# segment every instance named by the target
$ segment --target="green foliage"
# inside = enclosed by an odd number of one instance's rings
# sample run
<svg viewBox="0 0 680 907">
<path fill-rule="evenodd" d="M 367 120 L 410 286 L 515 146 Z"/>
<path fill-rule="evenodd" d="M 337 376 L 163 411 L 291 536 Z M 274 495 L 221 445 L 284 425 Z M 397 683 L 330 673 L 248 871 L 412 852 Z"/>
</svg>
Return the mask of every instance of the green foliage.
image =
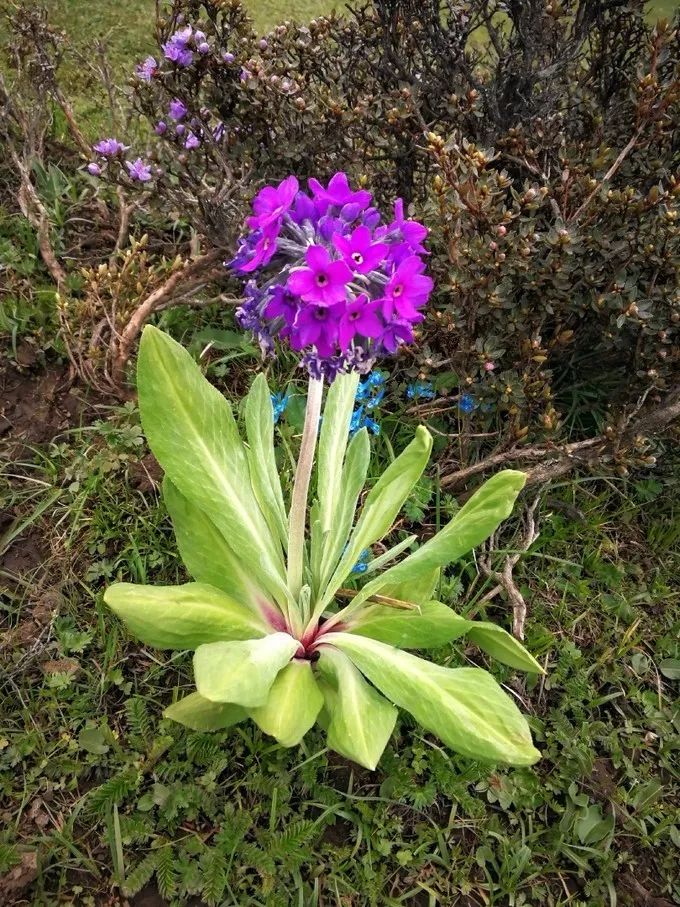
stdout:
<svg viewBox="0 0 680 907">
<path fill-rule="evenodd" d="M 306 499 L 299 502 L 299 577 L 291 573 L 295 511 L 287 512 L 274 450 L 273 411 L 266 379 L 258 375 L 245 402 L 246 448 L 229 404 L 205 379 L 189 354 L 167 335 L 147 325 L 140 350 L 138 377 L 141 416 L 151 447 L 166 470 L 166 490 L 185 549 L 201 575 L 207 570 L 218 586 L 198 582 L 170 588 L 117 583 L 108 588 L 103 599 L 141 641 L 158 649 L 192 649 L 197 692 L 168 707 L 164 714 L 195 730 L 221 730 L 242 720 L 245 710 L 258 726 L 284 746 L 297 746 L 318 719 L 340 752 L 374 768 L 394 726 L 394 709 L 368 690 L 356 667 L 396 705 L 401 705 L 450 746 L 473 758 L 530 765 L 537 757 L 526 720 L 487 672 L 479 669 L 443 669 L 368 638 L 354 637 L 350 614 L 361 628 L 361 614 L 376 589 L 402 595 L 402 610 L 372 622 L 372 634 L 380 638 L 381 624 L 398 644 L 411 648 L 450 641 L 460 635 L 461 619 L 439 602 L 418 618 L 413 616 L 438 572 L 487 538 L 510 513 L 524 482 L 524 474 L 506 470 L 484 484 L 437 535 L 361 589 L 344 609 L 334 599 L 362 552 L 387 534 L 424 470 L 433 444 L 430 433 L 419 425 L 411 442 L 385 469 L 367 494 L 350 533 L 358 493 L 356 477 L 365 474 L 366 455 L 362 453 L 355 476 L 353 449 L 346 441 L 358 379 L 345 375 L 330 389 L 323 420 L 310 545 L 305 549 Z M 517 668 L 540 671 L 538 664 L 505 630 L 484 622 L 462 620 L 462 632 L 472 631 L 479 646 Z M 319 419 L 323 385 L 310 379 L 308 405 L 292 500 L 296 500 L 301 464 L 308 463 L 309 477 L 316 448 L 316 424 L 310 435 L 307 425 Z M 257 582 L 243 580 L 240 601 L 220 590 L 247 574 L 251 565 L 258 565 Z M 331 649 L 320 669 L 328 681 L 319 688 L 315 663 Z M 216 551 L 228 551 L 224 563 L 209 564 Z M 288 552 L 287 587 L 283 586 L 283 558 Z M 215 550 L 201 549 L 216 535 Z M 336 647 L 350 659 L 333 659 Z M 339 528 L 332 523 L 336 508 L 340 510 Z"/>
</svg>

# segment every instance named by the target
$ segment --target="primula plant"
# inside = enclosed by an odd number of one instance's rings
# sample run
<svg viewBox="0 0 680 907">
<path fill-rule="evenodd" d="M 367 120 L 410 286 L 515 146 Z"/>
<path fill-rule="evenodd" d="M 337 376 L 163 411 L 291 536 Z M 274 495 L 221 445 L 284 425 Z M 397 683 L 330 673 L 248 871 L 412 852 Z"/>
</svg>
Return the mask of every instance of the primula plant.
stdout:
<svg viewBox="0 0 680 907">
<path fill-rule="evenodd" d="M 493 624 L 465 619 L 433 597 L 440 571 L 487 538 L 510 513 L 525 480 L 522 472 L 504 471 L 485 483 L 438 534 L 414 549 L 415 535 L 371 558 L 372 547 L 386 536 L 426 466 L 433 440 L 424 426 L 364 495 L 370 460 L 369 429 L 350 432 L 360 376 L 378 358 L 408 340 L 432 285 L 423 272 L 424 227 L 404 219 L 400 204 L 394 222 L 382 228 L 368 192 L 351 190 L 344 174 L 337 174 L 326 188 L 310 180 L 311 196 L 300 191 L 294 178 L 264 189 L 254 201 L 247 235 L 231 267 L 262 278 L 249 284 L 241 318 L 270 350 L 276 335 L 301 352 L 310 377 L 304 426 L 290 500 L 286 500 L 274 450 L 275 411 L 264 374 L 257 376 L 245 401 L 243 438 L 227 400 L 209 384 L 187 351 L 151 325 L 144 330 L 138 361 L 139 406 L 148 443 L 165 471 L 163 491 L 184 563 L 195 581 L 175 588 L 116 584 L 108 589 L 104 599 L 141 641 L 157 648 L 194 650 L 195 692 L 169 706 L 165 715 L 199 731 L 219 730 L 249 718 L 284 746 L 296 746 L 316 722 L 325 730 L 329 748 L 373 770 L 393 732 L 399 706 L 452 749 L 471 758 L 525 765 L 538 759 L 525 718 L 488 672 L 476 667 L 442 668 L 403 650 L 440 647 L 464 635 L 490 655 L 517 669 L 540 673 L 541 667 L 512 636 Z M 308 506 L 314 471 L 314 493 Z"/>
</svg>

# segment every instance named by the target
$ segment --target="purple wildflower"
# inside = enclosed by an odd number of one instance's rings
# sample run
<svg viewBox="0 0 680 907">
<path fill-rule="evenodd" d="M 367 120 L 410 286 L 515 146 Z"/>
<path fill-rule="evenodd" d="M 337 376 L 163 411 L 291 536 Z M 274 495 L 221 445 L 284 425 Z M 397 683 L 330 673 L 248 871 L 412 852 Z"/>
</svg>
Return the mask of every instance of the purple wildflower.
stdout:
<svg viewBox="0 0 680 907">
<path fill-rule="evenodd" d="M 282 217 L 290 208 L 298 191 L 298 180 L 293 176 L 289 176 L 276 187 L 266 186 L 257 194 L 252 203 L 254 215 L 247 219 L 247 224 L 253 228 L 263 228 Z"/>
<path fill-rule="evenodd" d="M 176 98 L 170 102 L 168 111 L 170 118 L 177 122 L 181 121 L 187 114 L 188 109 L 184 103 L 179 99 Z"/>
<path fill-rule="evenodd" d="M 102 167 L 95 162 L 91 162 L 87 165 L 87 169 L 90 174 L 94 176 L 99 176 L 102 172 Z"/>
<path fill-rule="evenodd" d="M 167 124 L 161 120 L 156 125 L 154 129 L 155 133 L 160 136 L 164 134 L 167 130 Z"/>
<path fill-rule="evenodd" d="M 346 284 L 351 278 L 351 272 L 345 262 L 339 260 L 333 261 L 328 251 L 324 246 L 314 245 L 307 248 L 306 257 L 307 266 L 292 272 L 287 283 L 287 288 L 292 292 L 302 297 L 303 301 L 315 303 L 321 306 L 330 306 L 345 299 L 346 293 Z"/>
<path fill-rule="evenodd" d="M 206 41 L 202 41 L 197 44 L 197 50 L 199 54 L 204 55 L 210 53 L 210 44 Z"/>
<path fill-rule="evenodd" d="M 386 243 L 373 243 L 373 237 L 370 229 L 363 225 L 357 227 L 348 238 L 337 234 L 333 236 L 333 243 L 340 252 L 347 263 L 356 273 L 367 274 L 372 270 L 384 259 L 389 247 Z"/>
<path fill-rule="evenodd" d="M 338 320 L 343 306 L 328 306 L 316 304 L 302 308 L 296 319 L 291 336 L 291 346 L 298 351 L 313 344 L 316 348 L 319 356 L 329 356 L 333 354 L 336 345 L 338 330 Z"/>
<path fill-rule="evenodd" d="M 413 327 L 424 319 L 421 311 L 433 287 L 420 254 L 426 231 L 422 225 L 404 218 L 401 204 L 395 205 L 395 220 L 387 227 L 380 225 L 380 215 L 366 190 L 353 190 L 345 173 L 337 173 L 325 187 L 316 180 L 309 180 L 309 192 L 302 191 L 292 175 L 277 185 L 264 187 L 256 196 L 247 223 L 249 229 L 228 266 L 242 275 L 263 271 L 261 286 L 253 278 L 246 284 L 244 301 L 236 315 L 243 328 L 253 331 L 264 353 L 273 352 L 275 336 L 287 340 L 291 347 L 301 353 L 301 364 L 312 376 L 330 381 L 343 372 L 369 373 L 378 356 L 394 354 L 402 344 L 414 342 Z"/>
<path fill-rule="evenodd" d="M 125 164 L 131 179 L 140 182 L 146 182 L 152 179 L 151 167 L 140 158 L 138 158 L 133 162 L 126 161 Z"/>
<path fill-rule="evenodd" d="M 422 316 L 418 313 L 417 309 L 425 304 L 432 289 L 433 283 L 432 279 L 422 274 L 425 266 L 418 256 L 413 255 L 402 261 L 398 266 L 385 289 L 385 297 L 383 301 L 383 307 L 386 317 L 391 318 L 395 311 L 401 318 L 412 320 L 422 320 Z"/>
<path fill-rule="evenodd" d="M 239 267 L 240 271 L 244 273 L 249 273 L 268 263 L 276 252 L 276 238 L 277 234 L 275 226 L 271 225 L 264 229 L 257 231 L 255 242 L 252 246 L 248 260 Z"/>
<path fill-rule="evenodd" d="M 154 57 L 149 56 L 135 68 L 135 75 L 143 81 L 150 82 L 155 75 L 158 69 L 158 64 Z"/>
<path fill-rule="evenodd" d="M 332 177 L 326 188 L 315 179 L 309 179 L 309 185 L 316 200 L 327 207 L 332 205 L 341 207 L 350 203 L 356 203 L 363 209 L 369 204 L 372 198 L 371 193 L 365 190 L 353 191 L 349 186 L 348 178 L 345 173 L 339 172 Z"/>
<path fill-rule="evenodd" d="M 194 133 L 190 131 L 187 136 L 184 145 L 185 149 L 191 150 L 200 147 L 201 141 Z"/>
<path fill-rule="evenodd" d="M 348 303 L 344 308 L 338 324 L 338 342 L 341 352 L 346 352 L 355 336 L 359 335 L 368 338 L 376 338 L 380 336 L 383 330 L 383 324 L 378 314 L 379 302 L 370 302 L 367 296 L 362 294 L 353 301 Z"/>
<path fill-rule="evenodd" d="M 108 138 L 106 139 L 102 139 L 93 146 L 93 150 L 104 157 L 113 157 L 118 155 L 129 149 L 129 146 L 126 146 L 115 138 Z"/>
<path fill-rule="evenodd" d="M 193 61 L 193 51 L 187 46 L 192 37 L 192 29 L 190 25 L 174 33 L 167 42 L 162 47 L 166 59 L 181 67 L 188 67 Z"/>
<path fill-rule="evenodd" d="M 222 54 L 222 58 L 225 63 L 229 65 L 235 61 L 235 57 L 233 53 L 229 52 L 225 52 Z"/>
</svg>

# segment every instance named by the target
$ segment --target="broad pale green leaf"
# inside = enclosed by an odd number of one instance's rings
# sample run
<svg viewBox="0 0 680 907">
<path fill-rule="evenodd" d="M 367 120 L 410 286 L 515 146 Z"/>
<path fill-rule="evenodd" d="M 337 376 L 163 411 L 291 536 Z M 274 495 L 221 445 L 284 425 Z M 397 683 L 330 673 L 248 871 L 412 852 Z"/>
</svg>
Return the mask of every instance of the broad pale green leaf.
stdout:
<svg viewBox="0 0 680 907">
<path fill-rule="evenodd" d="M 202 696 L 212 701 L 234 703 L 251 708 L 265 705 L 270 690 L 279 671 L 288 663 L 299 648 L 299 642 L 286 633 L 278 632 L 259 639 L 240 642 L 216 642 L 200 646 L 194 654 L 194 670 L 197 689 Z"/>
<path fill-rule="evenodd" d="M 371 638 L 399 648 L 423 649 L 441 646 L 464 635 L 473 623 L 457 614 L 449 607 L 439 601 L 428 601 L 415 610 L 403 610 L 387 606 L 373 605 L 350 618 L 347 625 L 348 632 Z"/>
<path fill-rule="evenodd" d="M 244 720 L 248 717 L 246 710 L 240 706 L 229 703 L 223 703 L 211 702 L 195 692 L 172 704 L 164 710 L 163 717 L 171 719 L 193 730 L 208 732 L 225 729 Z"/>
<path fill-rule="evenodd" d="M 250 716 L 264 732 L 272 736 L 282 745 L 288 747 L 297 745 L 315 722 L 323 703 L 323 696 L 314 677 L 310 662 L 301 660 L 292 660 L 280 671 L 271 688 L 265 705 L 249 711 Z"/>
<path fill-rule="evenodd" d="M 533 673 L 544 674 L 544 669 L 517 639 L 501 627 L 489 622 L 469 621 L 470 626 L 466 633 L 467 638 L 494 659 L 517 670 Z"/>
<path fill-rule="evenodd" d="M 454 612 L 450 607 L 439 601 L 428 601 L 419 606 L 417 610 L 403 610 L 388 606 L 374 605 L 350 618 L 346 625 L 347 631 L 404 649 L 423 649 L 441 646 L 464 636 L 496 660 L 516 669 L 533 673 L 545 673 L 540 665 L 519 641 L 502 628 L 492 623 L 466 619 Z"/>
<path fill-rule="evenodd" d="M 437 735 L 446 745 L 469 758 L 520 765 L 531 765 L 541 756 L 532 743 L 529 726 L 517 707 L 488 672 L 478 668 L 446 668 L 435 665 L 375 640 L 348 633 L 338 633 L 333 635 L 333 644 L 347 654 L 363 674 L 392 702 L 408 711 L 426 729 Z"/>
<path fill-rule="evenodd" d="M 436 570 L 456 561 L 490 536 L 495 530 L 511 513 L 516 499 L 525 484 L 526 474 L 512 470 L 504 470 L 485 482 L 444 528 L 412 554 L 364 586 L 352 604 L 353 609 L 372 595 L 377 593 L 409 599 L 407 594 L 410 582 L 416 584 L 421 593 L 421 584 L 433 576 Z"/>
<path fill-rule="evenodd" d="M 322 533 L 329 533 L 335 528 L 341 491 L 343 464 L 348 443 L 349 430 L 359 378 L 358 372 L 338 375 L 329 388 L 323 414 L 319 438 L 317 469 L 317 493 L 319 501 Z"/>
<path fill-rule="evenodd" d="M 322 601 L 327 604 L 350 572 L 362 551 L 384 536 L 391 526 L 412 489 L 419 479 L 428 461 L 432 445 L 431 435 L 424 426 L 418 426 L 413 440 L 399 456 L 390 464 L 370 491 L 363 506 L 361 514 L 338 566 L 331 579 Z"/>
<path fill-rule="evenodd" d="M 430 571 L 423 571 L 411 579 L 400 583 L 390 584 L 382 589 L 381 593 L 400 600 L 408 601 L 418 604 L 423 604 L 433 599 L 440 575 L 440 568 L 436 568 Z"/>
<path fill-rule="evenodd" d="M 207 583 L 223 591 L 237 601 L 265 614 L 273 610 L 278 611 L 254 581 L 253 573 L 234 553 L 221 533 L 207 515 L 180 492 L 166 476 L 163 481 L 163 496 L 172 521 L 181 558 L 193 578 L 202 583 Z"/>
<path fill-rule="evenodd" d="M 330 532 L 326 532 L 319 585 L 320 588 L 325 585 L 337 564 L 347 543 L 354 519 L 359 496 L 364 488 L 371 456 L 370 443 L 367 430 L 363 427 L 349 442 L 342 472 L 342 480 L 335 519 Z"/>
<path fill-rule="evenodd" d="M 322 679 L 321 687 L 324 694 L 328 745 L 335 751 L 371 770 L 375 769 L 394 729 L 397 716 L 397 709 L 368 684 L 354 664 L 341 652 L 331 646 L 323 646 L 316 666 Z"/>
<path fill-rule="evenodd" d="M 279 539 L 285 551 L 288 540 L 288 522 L 274 450 L 274 416 L 270 392 L 265 376 L 261 373 L 256 377 L 246 398 L 245 407 L 245 419 L 247 439 L 249 444 L 248 459 L 252 486 L 257 500 L 271 530 Z"/>
<path fill-rule="evenodd" d="M 204 644 L 224 640 L 242 640 L 265 635 L 270 629 L 261 617 L 217 588 L 203 583 L 193 583 L 177 586 L 149 586 L 124 583 L 118 583 L 109 587 L 104 594 L 105 602 L 127 626 L 132 634 L 146 644 L 160 649 L 193 650 Z"/>
<path fill-rule="evenodd" d="M 205 378 L 187 351 L 161 331 L 147 325 L 143 332 L 138 361 L 138 386 L 140 411 L 144 430 L 150 446 L 170 480 L 186 498 L 207 513 L 233 549 L 258 577 L 258 581 L 282 604 L 288 603 L 285 574 L 280 544 L 271 534 L 252 490 L 245 448 L 240 438 L 229 402 Z"/>
</svg>

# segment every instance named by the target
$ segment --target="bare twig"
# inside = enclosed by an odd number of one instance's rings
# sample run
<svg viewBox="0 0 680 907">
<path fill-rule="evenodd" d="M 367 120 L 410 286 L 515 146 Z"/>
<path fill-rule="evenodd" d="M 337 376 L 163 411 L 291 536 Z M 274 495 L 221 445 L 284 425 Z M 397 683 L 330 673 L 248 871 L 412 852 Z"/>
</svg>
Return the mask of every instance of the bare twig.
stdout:
<svg viewBox="0 0 680 907">
<path fill-rule="evenodd" d="M 205 282 L 209 273 L 214 270 L 217 263 L 224 256 L 220 249 L 214 249 L 177 270 L 159 287 L 155 290 L 140 304 L 131 317 L 119 337 L 112 340 L 112 352 L 113 356 L 112 379 L 115 384 L 121 385 L 124 377 L 125 369 L 134 344 L 144 325 L 151 315 L 160 307 L 178 294 L 185 295 L 193 284 Z"/>
<path fill-rule="evenodd" d="M 524 626 L 527 612 L 526 603 L 514 580 L 513 571 L 522 554 L 527 551 L 539 536 L 535 514 L 539 501 L 537 496 L 525 512 L 524 521 L 524 534 L 514 554 L 507 556 L 501 571 L 494 570 L 491 566 L 491 556 L 493 552 L 495 543 L 495 532 L 487 544 L 485 555 L 478 559 L 479 565 L 484 575 L 495 581 L 497 585 L 483 597 L 482 602 L 490 600 L 500 592 L 505 591 L 513 609 L 513 635 L 520 640 L 524 640 Z"/>
</svg>

